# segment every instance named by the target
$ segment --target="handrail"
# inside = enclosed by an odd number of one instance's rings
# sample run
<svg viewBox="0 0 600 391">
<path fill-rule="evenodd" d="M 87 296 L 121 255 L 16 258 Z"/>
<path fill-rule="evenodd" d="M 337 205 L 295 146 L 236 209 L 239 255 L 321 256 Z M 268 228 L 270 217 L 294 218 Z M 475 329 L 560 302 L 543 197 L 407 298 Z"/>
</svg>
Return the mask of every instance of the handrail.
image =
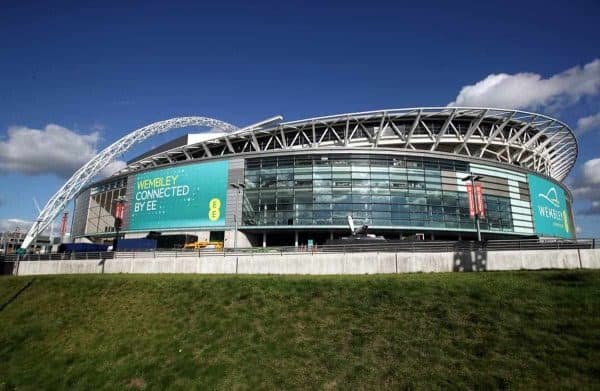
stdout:
<svg viewBox="0 0 600 391">
<path fill-rule="evenodd" d="M 291 246 L 212 249 L 189 250 L 179 249 L 144 249 L 130 251 L 104 252 L 56 253 L 47 254 L 0 255 L 0 260 L 11 262 L 19 260 L 26 261 L 93 260 L 123 258 L 190 258 L 197 257 L 237 255 L 235 256 L 302 254 L 313 253 L 342 253 L 369 252 L 454 252 L 477 251 L 507 251 L 540 250 L 587 249 L 600 248 L 600 239 L 588 239 L 566 240 L 560 239 L 544 240 L 536 239 L 475 241 L 400 241 L 376 243 L 360 243 L 328 245 L 309 247 L 297 247 Z"/>
</svg>

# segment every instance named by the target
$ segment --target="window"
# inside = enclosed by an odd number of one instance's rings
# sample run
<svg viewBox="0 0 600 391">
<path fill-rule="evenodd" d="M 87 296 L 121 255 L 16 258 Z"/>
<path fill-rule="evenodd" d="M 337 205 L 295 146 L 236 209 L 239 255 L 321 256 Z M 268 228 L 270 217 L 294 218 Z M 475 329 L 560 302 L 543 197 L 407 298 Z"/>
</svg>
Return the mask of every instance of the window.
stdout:
<svg viewBox="0 0 600 391">
<path fill-rule="evenodd" d="M 243 215 L 244 224 L 255 225 L 273 224 L 284 225 L 292 224 L 309 225 L 345 225 L 347 216 L 352 215 L 358 224 L 368 221 L 379 226 L 400 226 L 452 228 L 473 228 L 475 222 L 469 215 L 466 191 L 458 191 L 458 175 L 469 171 L 468 163 L 441 159 L 361 154 L 350 155 L 330 154 L 321 156 L 293 156 L 247 159 L 246 164 Z M 513 230 L 510 198 L 486 194 L 484 197 L 487 217 L 481 222 L 490 230 Z M 111 202 L 104 191 L 97 191 L 97 202 L 102 203 Z M 103 213 L 96 211 L 96 215 Z"/>
</svg>

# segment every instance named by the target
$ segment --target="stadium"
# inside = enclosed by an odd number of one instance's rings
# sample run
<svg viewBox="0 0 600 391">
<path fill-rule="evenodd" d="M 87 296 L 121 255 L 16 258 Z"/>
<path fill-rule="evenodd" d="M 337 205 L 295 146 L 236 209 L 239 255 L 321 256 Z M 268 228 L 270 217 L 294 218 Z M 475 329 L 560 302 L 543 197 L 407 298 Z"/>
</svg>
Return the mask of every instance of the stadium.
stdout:
<svg viewBox="0 0 600 391">
<path fill-rule="evenodd" d="M 75 202 L 71 234 L 74 241 L 108 242 L 115 236 L 116 216 L 123 221 L 117 225 L 124 238 L 141 238 L 153 235 L 192 238 L 196 240 L 222 241 L 225 247 L 320 245 L 349 235 L 348 216 L 358 225 L 367 225 L 370 233 L 389 240 L 474 240 L 479 223 L 482 239 L 556 238 L 575 239 L 571 193 L 562 182 L 573 167 L 578 153 L 577 140 L 568 125 L 544 115 L 520 111 L 490 108 L 441 107 L 385 110 L 343 114 L 286 122 L 271 120 L 243 129 L 215 120 L 208 125 L 214 127 L 211 133 L 187 134 L 146 152 L 128 162 L 126 168 L 103 180 L 69 187 Z M 191 124 L 188 117 L 165 121 L 137 130 L 152 134 Z M 119 154 L 131 145 L 120 146 Z"/>
</svg>

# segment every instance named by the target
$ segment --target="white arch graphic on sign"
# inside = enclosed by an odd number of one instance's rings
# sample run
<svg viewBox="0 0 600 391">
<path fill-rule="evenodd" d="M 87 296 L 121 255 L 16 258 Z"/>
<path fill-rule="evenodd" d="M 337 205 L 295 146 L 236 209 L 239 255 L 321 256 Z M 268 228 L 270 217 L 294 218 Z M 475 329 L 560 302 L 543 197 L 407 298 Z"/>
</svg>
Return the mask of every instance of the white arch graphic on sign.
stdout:
<svg viewBox="0 0 600 391">
<path fill-rule="evenodd" d="M 238 128 L 228 123 L 216 119 L 205 117 L 179 117 L 153 123 L 132 132 L 118 140 L 100 152 L 96 156 L 75 172 L 71 178 L 54 194 L 46 204 L 24 239 L 21 248 L 26 249 L 49 225 L 65 207 L 70 200 L 104 168 L 116 158 L 120 156 L 135 144 L 143 141 L 155 135 L 164 133 L 170 130 L 192 126 L 205 126 L 219 129 L 228 133 L 238 130 Z"/>
</svg>

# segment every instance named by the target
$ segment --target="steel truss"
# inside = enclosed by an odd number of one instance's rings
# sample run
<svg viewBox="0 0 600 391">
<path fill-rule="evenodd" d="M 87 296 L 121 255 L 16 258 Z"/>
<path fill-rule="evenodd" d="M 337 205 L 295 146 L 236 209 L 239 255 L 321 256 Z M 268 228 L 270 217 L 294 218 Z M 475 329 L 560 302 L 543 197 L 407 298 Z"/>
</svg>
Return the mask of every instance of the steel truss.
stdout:
<svg viewBox="0 0 600 391">
<path fill-rule="evenodd" d="M 225 122 L 205 117 L 180 117 L 157 122 L 138 129 L 118 140 L 103 150 L 87 163 L 75 172 L 71 178 L 58 190 L 46 204 L 24 239 L 21 248 L 26 249 L 38 235 L 42 233 L 64 208 L 71 199 L 104 168 L 115 159 L 120 156 L 135 144 L 143 141 L 155 135 L 163 133 L 173 129 L 195 126 L 205 126 L 215 128 L 227 132 L 236 132 L 238 128 Z"/>
<path fill-rule="evenodd" d="M 333 148 L 337 147 L 358 148 L 391 148 L 414 151 L 431 151 L 491 160 L 496 162 L 515 165 L 561 180 L 567 176 L 577 159 L 578 147 L 573 131 L 565 124 L 557 120 L 540 114 L 504 109 L 456 107 L 437 107 L 387 110 L 346 114 L 282 123 L 275 126 L 233 132 L 157 154 L 133 163 L 117 174 L 123 174 L 181 161 L 207 159 L 221 156 L 282 150 Z"/>
</svg>

